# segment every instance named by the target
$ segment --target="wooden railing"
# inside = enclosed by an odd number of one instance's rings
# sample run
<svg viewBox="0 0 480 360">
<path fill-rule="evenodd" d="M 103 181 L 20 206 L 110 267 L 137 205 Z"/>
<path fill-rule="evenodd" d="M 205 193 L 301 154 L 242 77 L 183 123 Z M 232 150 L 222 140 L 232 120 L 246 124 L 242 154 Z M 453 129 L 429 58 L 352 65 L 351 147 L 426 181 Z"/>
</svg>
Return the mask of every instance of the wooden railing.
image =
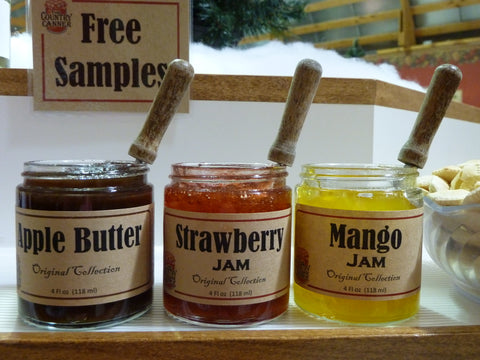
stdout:
<svg viewBox="0 0 480 360">
<path fill-rule="evenodd" d="M 26 1 L 24 0 L 17 0 L 11 2 L 11 17 L 10 21 L 11 23 L 11 27 L 16 29 L 19 32 L 25 32 L 26 30 L 26 15 L 25 17 L 26 11 L 25 7 L 26 5 Z"/>
<path fill-rule="evenodd" d="M 480 19 L 426 27 L 415 27 L 415 16 L 438 11 L 480 4 L 480 0 L 440 0 L 435 2 L 412 6 L 409 0 L 398 0 L 398 9 L 388 10 L 361 16 L 338 19 L 319 23 L 292 27 L 288 32 L 292 37 L 326 31 L 333 29 L 343 28 L 394 19 L 398 20 L 398 31 L 381 33 L 350 38 L 345 38 L 315 43 L 315 47 L 329 49 L 343 49 L 351 47 L 356 39 L 360 46 L 396 42 L 397 48 L 389 49 L 385 51 L 396 51 L 408 49 L 413 46 L 417 46 L 417 38 L 422 38 L 474 30 L 479 30 L 480 36 Z M 324 0 L 308 4 L 304 9 L 306 13 L 311 13 L 367 1 L 369 0 Z M 11 22 L 21 31 L 25 31 L 25 19 L 22 10 L 25 6 L 25 0 L 12 1 L 12 15 Z M 271 33 L 258 36 L 247 37 L 240 41 L 242 45 L 263 41 L 276 39 Z"/>
<path fill-rule="evenodd" d="M 381 33 L 350 38 L 345 38 L 315 43 L 315 47 L 329 49 L 338 49 L 351 47 L 355 39 L 360 46 L 396 41 L 398 47 L 406 49 L 417 44 L 417 38 L 423 38 L 427 37 L 480 29 L 480 19 L 426 27 L 415 27 L 415 16 L 432 12 L 480 4 L 480 0 L 443 0 L 432 3 L 411 6 L 409 0 L 398 0 L 398 9 L 385 11 L 364 15 L 293 27 L 289 31 L 289 36 L 293 37 L 307 34 L 377 22 L 386 20 L 397 19 L 398 23 L 398 31 Z M 368 0 L 326 0 L 308 4 L 305 8 L 305 13 L 310 13 L 356 3 L 363 2 Z M 241 41 L 241 45 L 276 39 L 271 33 L 258 36 L 246 37 Z"/>
</svg>

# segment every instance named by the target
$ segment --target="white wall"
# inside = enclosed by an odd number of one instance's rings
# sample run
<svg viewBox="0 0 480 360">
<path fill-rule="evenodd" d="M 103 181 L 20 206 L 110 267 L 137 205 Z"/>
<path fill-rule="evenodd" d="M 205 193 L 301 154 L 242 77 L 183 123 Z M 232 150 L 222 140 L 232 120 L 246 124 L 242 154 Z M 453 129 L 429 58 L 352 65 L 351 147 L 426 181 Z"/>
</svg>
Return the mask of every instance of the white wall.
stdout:
<svg viewBox="0 0 480 360">
<path fill-rule="evenodd" d="M 143 124 L 146 114 L 131 113 L 81 112 L 33 112 L 32 97 L 0 96 L 0 167 L 2 171 L 2 185 L 0 189 L 0 246 L 14 246 L 14 224 L 15 186 L 22 181 L 21 174 L 24 162 L 37 159 L 130 159 L 127 153 L 131 142 L 135 139 Z M 149 180 L 155 185 L 156 215 L 156 241 L 161 242 L 163 188 L 169 180 L 170 166 L 174 162 L 196 161 L 211 161 L 266 162 L 268 151 L 276 136 L 284 107 L 282 103 L 192 101 L 190 114 L 176 114 L 160 146 L 156 162 L 152 165 Z M 314 104 L 311 108 L 300 137 L 294 166 L 290 169 L 289 184 L 293 187 L 298 181 L 301 164 L 312 162 L 373 162 L 374 106 L 332 105 Z"/>
<path fill-rule="evenodd" d="M 479 143 L 480 135 L 480 124 L 445 117 L 443 120 L 432 142 L 429 152 L 427 161 L 423 169 L 419 170 L 420 174 L 429 174 L 434 170 L 444 166 L 458 164 L 473 159 L 480 159 L 480 147 Z M 381 107 L 375 107 L 374 124 L 373 162 L 378 163 L 396 163 L 402 165 L 397 159 L 398 153 L 406 141 L 416 120 L 417 113 L 415 112 Z"/>
</svg>

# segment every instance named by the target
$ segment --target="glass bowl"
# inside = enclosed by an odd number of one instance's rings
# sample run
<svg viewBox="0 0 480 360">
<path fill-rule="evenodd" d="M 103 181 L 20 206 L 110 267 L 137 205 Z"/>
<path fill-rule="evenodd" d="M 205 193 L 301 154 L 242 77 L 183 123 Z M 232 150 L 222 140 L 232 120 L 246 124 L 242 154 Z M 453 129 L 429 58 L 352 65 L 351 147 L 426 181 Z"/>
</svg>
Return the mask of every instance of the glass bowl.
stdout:
<svg viewBox="0 0 480 360">
<path fill-rule="evenodd" d="M 428 253 L 435 263 L 451 276 L 460 291 L 480 302 L 480 204 L 475 204 L 456 206 L 443 206 L 439 205 L 426 196 L 424 202 L 424 243 Z"/>
</svg>

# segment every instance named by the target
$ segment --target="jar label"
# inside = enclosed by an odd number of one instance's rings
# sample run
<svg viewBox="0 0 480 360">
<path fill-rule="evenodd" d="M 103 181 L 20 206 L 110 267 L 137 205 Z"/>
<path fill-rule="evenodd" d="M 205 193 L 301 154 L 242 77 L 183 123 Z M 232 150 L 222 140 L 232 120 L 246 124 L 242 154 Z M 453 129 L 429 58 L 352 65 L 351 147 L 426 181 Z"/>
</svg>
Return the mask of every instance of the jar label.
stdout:
<svg viewBox="0 0 480 360">
<path fill-rule="evenodd" d="M 18 295 L 23 299 L 38 304 L 58 306 L 72 306 L 95 305 L 127 299 L 147 291 L 153 284 L 153 204 L 138 207 L 103 211 L 50 211 L 16 208 L 17 278 Z"/>
<path fill-rule="evenodd" d="M 423 219 L 423 208 L 397 211 L 358 211 L 329 209 L 297 204 L 295 226 L 294 274 L 296 283 L 307 290 L 335 297 L 368 300 L 390 300 L 408 297 L 420 291 Z"/>
<path fill-rule="evenodd" d="M 290 285 L 290 254 L 291 242 L 290 238 L 291 208 L 272 212 L 250 213 L 210 213 L 190 212 L 166 208 L 164 215 L 164 291 L 179 299 L 202 304 L 221 305 L 240 305 L 255 304 L 272 300 L 288 293 Z"/>
</svg>

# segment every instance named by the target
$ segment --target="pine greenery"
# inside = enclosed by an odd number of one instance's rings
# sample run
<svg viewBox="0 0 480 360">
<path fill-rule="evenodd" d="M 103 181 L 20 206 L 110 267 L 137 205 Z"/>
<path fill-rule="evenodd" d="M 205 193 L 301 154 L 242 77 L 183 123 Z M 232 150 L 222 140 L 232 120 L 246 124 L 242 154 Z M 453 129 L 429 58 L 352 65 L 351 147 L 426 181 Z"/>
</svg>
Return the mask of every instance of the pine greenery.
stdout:
<svg viewBox="0 0 480 360">
<path fill-rule="evenodd" d="M 308 1 L 304 0 L 193 0 L 193 41 L 203 43 L 214 48 L 235 47 L 243 37 L 268 33 L 272 33 L 277 36 L 285 35 L 294 20 L 300 20 L 304 15 L 304 8 Z"/>
</svg>

